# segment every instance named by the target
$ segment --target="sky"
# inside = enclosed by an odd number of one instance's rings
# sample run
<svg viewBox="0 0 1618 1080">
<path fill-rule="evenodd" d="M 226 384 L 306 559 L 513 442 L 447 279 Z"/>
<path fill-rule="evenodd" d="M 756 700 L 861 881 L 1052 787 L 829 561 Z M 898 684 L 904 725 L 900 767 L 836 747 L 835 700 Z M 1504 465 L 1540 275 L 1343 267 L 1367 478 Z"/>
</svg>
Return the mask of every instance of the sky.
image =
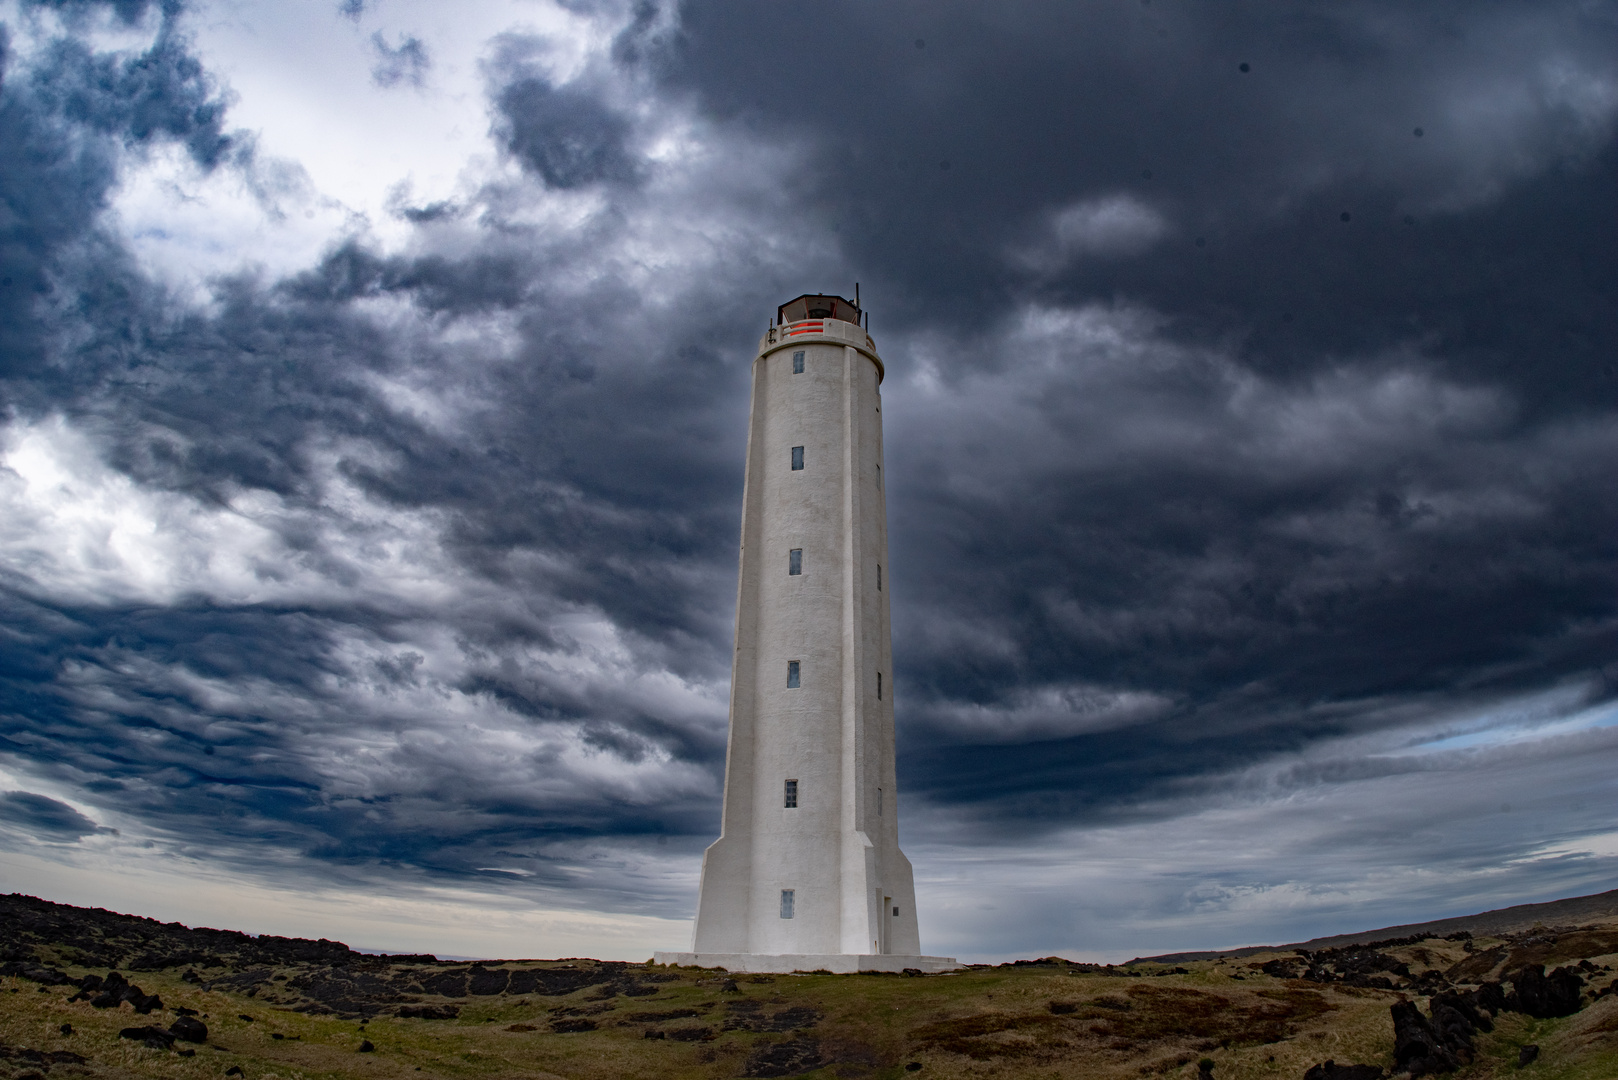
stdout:
<svg viewBox="0 0 1618 1080">
<path fill-rule="evenodd" d="M 923 950 L 977 962 L 1046 955 L 1108 961 L 1173 950 L 1291 941 L 1618 888 L 1618 3 L 828 0 L 812 7 L 769 0 L 0 0 L 0 890 L 206 925 L 453 956 L 645 956 L 688 947 L 701 855 L 719 828 L 750 360 L 776 305 L 809 290 L 862 295 L 884 363 L 901 842 L 915 865 Z"/>
</svg>

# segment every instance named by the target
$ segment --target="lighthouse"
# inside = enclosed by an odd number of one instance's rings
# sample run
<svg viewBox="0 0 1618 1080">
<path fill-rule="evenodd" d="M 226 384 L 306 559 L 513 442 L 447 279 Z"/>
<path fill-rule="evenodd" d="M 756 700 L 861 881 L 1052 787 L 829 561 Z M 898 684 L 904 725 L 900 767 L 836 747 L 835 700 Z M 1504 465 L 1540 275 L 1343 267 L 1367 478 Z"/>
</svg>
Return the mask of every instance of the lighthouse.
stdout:
<svg viewBox="0 0 1618 1080">
<path fill-rule="evenodd" d="M 911 865 L 899 848 L 881 385 L 885 371 L 859 305 L 857 299 L 807 294 L 780 306 L 753 360 L 729 724 L 721 836 L 705 852 L 692 953 L 657 953 L 657 962 L 763 972 L 949 969 L 960 966 L 952 959 L 922 956 Z"/>
</svg>

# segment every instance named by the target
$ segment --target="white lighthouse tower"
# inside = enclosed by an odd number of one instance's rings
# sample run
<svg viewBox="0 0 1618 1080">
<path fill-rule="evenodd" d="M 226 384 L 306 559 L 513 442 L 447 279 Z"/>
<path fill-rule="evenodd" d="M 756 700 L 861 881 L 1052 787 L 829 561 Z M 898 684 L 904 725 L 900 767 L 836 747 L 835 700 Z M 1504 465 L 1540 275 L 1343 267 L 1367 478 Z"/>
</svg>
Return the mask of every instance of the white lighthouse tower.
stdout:
<svg viewBox="0 0 1618 1080">
<path fill-rule="evenodd" d="M 898 846 L 893 697 L 880 385 L 885 371 L 856 304 L 837 296 L 804 295 L 781 306 L 759 347 L 753 368 L 722 834 L 705 853 L 692 953 L 657 953 L 656 961 L 749 971 L 949 969 L 960 966 L 952 959 L 921 956 L 911 865 Z"/>
</svg>

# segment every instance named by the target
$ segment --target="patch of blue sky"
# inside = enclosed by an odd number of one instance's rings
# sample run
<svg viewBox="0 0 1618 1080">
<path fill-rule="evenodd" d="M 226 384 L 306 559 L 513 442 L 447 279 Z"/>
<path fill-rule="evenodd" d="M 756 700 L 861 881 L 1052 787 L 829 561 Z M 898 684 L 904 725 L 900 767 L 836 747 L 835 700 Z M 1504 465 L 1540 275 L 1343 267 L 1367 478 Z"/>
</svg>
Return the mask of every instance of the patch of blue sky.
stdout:
<svg viewBox="0 0 1618 1080">
<path fill-rule="evenodd" d="M 1588 699 L 1582 687 L 1577 689 L 1566 688 L 1505 703 L 1445 726 L 1441 731 L 1403 748 L 1391 752 L 1391 756 L 1405 756 L 1494 747 L 1539 740 L 1618 725 L 1618 701 L 1610 701 L 1579 708 Z"/>
</svg>

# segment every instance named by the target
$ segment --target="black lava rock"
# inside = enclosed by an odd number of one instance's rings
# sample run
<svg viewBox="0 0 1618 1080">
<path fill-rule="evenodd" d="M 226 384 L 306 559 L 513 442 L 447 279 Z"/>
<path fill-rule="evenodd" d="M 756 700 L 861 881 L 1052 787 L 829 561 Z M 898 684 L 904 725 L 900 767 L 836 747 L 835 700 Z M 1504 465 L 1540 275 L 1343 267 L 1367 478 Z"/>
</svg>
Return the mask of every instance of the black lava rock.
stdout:
<svg viewBox="0 0 1618 1080">
<path fill-rule="evenodd" d="M 204 1023 L 190 1016 L 180 1016 L 170 1025 L 169 1030 L 175 1037 L 181 1040 L 194 1043 L 203 1043 L 207 1041 L 209 1031 Z"/>
<path fill-rule="evenodd" d="M 507 969 L 487 969 L 474 965 L 467 980 L 467 988 L 470 995 L 489 996 L 501 994 L 507 989 L 510 973 Z"/>
<path fill-rule="evenodd" d="M 1513 977 L 1513 992 L 1507 1000 L 1507 1008 L 1541 1019 L 1571 1015 L 1581 1007 L 1583 980 L 1574 967 L 1562 967 L 1547 976 L 1542 965 L 1528 965 Z"/>
<path fill-rule="evenodd" d="M 551 1025 L 552 1031 L 560 1033 L 570 1033 L 592 1031 L 596 1029 L 596 1022 L 587 1018 L 566 1018 L 553 1021 Z"/>
<path fill-rule="evenodd" d="M 748 1055 L 742 1075 L 750 1077 L 787 1077 L 810 1071 L 821 1065 L 823 1060 L 817 1042 L 811 1039 L 795 1039 L 779 1043 L 758 1046 Z"/>
<path fill-rule="evenodd" d="M 1535 1044 L 1528 1044 L 1520 1048 L 1518 1062 L 1519 1067 L 1525 1067 L 1538 1059 L 1540 1052 L 1539 1046 Z"/>
<path fill-rule="evenodd" d="M 146 1046 L 156 1049 L 169 1049 L 175 1040 L 175 1036 L 161 1028 L 150 1026 L 124 1028 L 119 1033 L 120 1038 L 129 1039 L 142 1042 Z"/>
<path fill-rule="evenodd" d="M 159 995 L 147 995 L 140 992 L 138 987 L 131 987 L 132 993 L 126 992 L 125 1000 L 129 1001 L 134 1011 L 139 1014 L 147 1015 L 156 1010 L 160 1011 L 164 1007 Z"/>
<path fill-rule="evenodd" d="M 1391 1006 L 1395 1040 L 1394 1052 L 1396 1071 L 1406 1071 L 1413 1077 L 1455 1070 L 1460 1062 L 1428 1020 L 1422 1016 L 1414 1003 L 1398 1002 Z"/>
<path fill-rule="evenodd" d="M 1380 1080 L 1384 1071 L 1378 1065 L 1340 1065 L 1331 1060 L 1311 1067 L 1304 1075 L 1304 1080 Z"/>
</svg>

